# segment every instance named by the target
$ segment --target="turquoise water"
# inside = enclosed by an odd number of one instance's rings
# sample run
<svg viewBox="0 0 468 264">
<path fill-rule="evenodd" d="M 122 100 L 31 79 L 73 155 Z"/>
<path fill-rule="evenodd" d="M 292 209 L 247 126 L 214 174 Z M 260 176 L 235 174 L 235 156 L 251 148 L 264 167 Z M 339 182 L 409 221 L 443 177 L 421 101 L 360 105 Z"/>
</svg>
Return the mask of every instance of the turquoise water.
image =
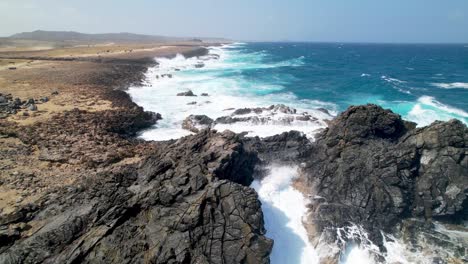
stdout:
<svg viewBox="0 0 468 264">
<path fill-rule="evenodd" d="M 299 99 L 316 100 L 333 104 L 336 111 L 342 111 L 351 105 L 370 103 L 375 103 L 391 109 L 409 119 L 425 125 L 437 119 L 446 120 L 454 117 L 468 123 L 468 45 L 428 45 L 364 44 L 328 44 L 306 43 L 250 43 L 230 48 L 232 55 L 228 61 L 232 63 L 237 63 L 243 66 L 225 71 L 219 76 L 224 78 L 239 79 L 250 85 L 242 86 L 250 91 L 263 95 L 268 94 L 281 96 L 285 93 L 291 93 Z M 256 89 L 256 85 L 263 88 Z"/>
<path fill-rule="evenodd" d="M 187 59 L 180 55 L 174 58 L 156 58 L 160 65 L 150 69 L 147 74 L 147 85 L 130 89 L 130 93 L 135 101 L 146 109 L 161 113 L 163 118 L 154 129 L 143 134 L 143 138 L 163 140 L 180 137 L 191 133 L 181 128 L 182 121 L 190 114 L 204 114 L 214 119 L 231 113 L 225 109 L 248 107 L 264 107 L 274 104 L 283 104 L 311 114 L 321 121 L 331 118 L 313 110 L 326 107 L 334 116 L 351 105 L 374 103 L 390 109 L 399 114 L 405 119 L 416 122 L 420 126 L 428 125 L 437 120 L 447 120 L 456 118 L 467 124 L 468 120 L 468 45 L 329 44 L 307 43 L 237 43 L 220 47 L 211 47 L 209 56 Z M 257 126 L 250 124 L 240 124 L 228 127 L 217 127 L 217 129 L 229 129 L 235 132 L 249 131 L 250 135 L 267 136 L 293 129 L 301 131 L 312 137 L 318 127 L 326 126 L 324 122 L 316 124 L 298 122 L 281 127 L 274 123 Z M 210 97 L 199 97 L 193 98 L 177 97 L 176 93 L 191 90 L 196 94 L 209 93 Z M 158 78 L 154 76 L 167 73 L 172 74 L 173 78 Z"/>
</svg>

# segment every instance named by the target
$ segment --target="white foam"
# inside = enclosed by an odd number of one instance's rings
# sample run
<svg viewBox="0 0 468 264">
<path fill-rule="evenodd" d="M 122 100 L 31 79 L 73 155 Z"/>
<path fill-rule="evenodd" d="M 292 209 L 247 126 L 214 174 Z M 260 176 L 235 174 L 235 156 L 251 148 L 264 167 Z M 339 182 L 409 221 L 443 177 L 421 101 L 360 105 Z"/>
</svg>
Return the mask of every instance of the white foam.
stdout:
<svg viewBox="0 0 468 264">
<path fill-rule="evenodd" d="M 417 102 L 411 110 L 404 118 L 415 122 L 420 126 L 424 126 L 428 125 L 437 120 L 443 121 L 447 121 L 451 119 L 456 118 L 467 124 L 468 113 L 464 112 L 463 110 L 448 106 L 441 103 L 436 100 L 432 97 L 428 96 L 421 96 L 417 101 Z"/>
<path fill-rule="evenodd" d="M 269 168 L 270 172 L 262 181 L 257 180 L 252 183 L 252 187 L 256 190 L 262 203 L 262 209 L 264 214 L 265 224 L 267 231 L 266 236 L 275 240 L 270 259 L 272 264 L 279 264 L 290 263 L 305 264 L 318 263 L 318 257 L 317 253 L 309 242 L 306 230 L 303 225 L 302 217 L 307 213 L 306 201 L 303 195 L 298 191 L 292 187 L 292 180 L 298 176 L 296 167 L 278 166 L 272 166 Z"/>
<path fill-rule="evenodd" d="M 395 83 L 402 84 L 407 82 L 405 81 L 394 78 L 389 77 L 384 75 L 382 75 L 381 78 L 382 79 L 390 83 Z"/>
<path fill-rule="evenodd" d="M 208 56 L 197 58 L 185 58 L 181 55 L 171 58 L 156 58 L 159 65 L 148 70 L 146 84 L 142 87 L 131 87 L 128 92 L 136 103 L 148 110 L 160 113 L 163 118 L 151 129 L 144 131 L 140 136 L 145 139 L 160 140 L 175 139 L 192 133 L 181 129 L 182 121 L 191 114 L 206 115 L 213 119 L 233 113 L 224 109 L 240 108 L 266 107 L 273 104 L 284 104 L 294 107 L 302 112 L 309 112 L 320 119 L 319 125 L 305 126 L 300 121 L 285 127 L 274 123 L 261 125 L 256 124 L 244 123 L 230 125 L 219 125 L 214 128 L 221 130 L 229 129 L 235 132 L 249 132 L 248 136 L 268 136 L 292 130 L 299 130 L 310 136 L 317 129 L 326 125 L 321 119 L 331 118 L 316 110 L 316 108 L 328 108 L 333 115 L 337 113 L 335 105 L 314 100 L 300 100 L 291 93 L 280 93 L 284 88 L 281 84 L 270 82 L 252 82 L 243 78 L 238 74 L 239 70 L 303 65 L 303 57 L 271 64 L 263 62 L 264 57 L 269 56 L 265 52 L 245 53 L 238 50 L 242 43 L 220 47 L 211 47 Z M 191 89 L 195 94 L 208 93 L 208 97 L 202 96 L 190 97 L 175 95 Z M 195 64 L 204 64 L 203 68 L 196 68 Z M 172 74 L 172 78 L 160 76 L 164 74 Z M 215 54 L 219 55 L 219 59 L 214 59 Z"/>
<path fill-rule="evenodd" d="M 458 82 L 454 82 L 452 83 L 431 83 L 433 86 L 445 89 L 468 89 L 468 83 Z"/>
</svg>

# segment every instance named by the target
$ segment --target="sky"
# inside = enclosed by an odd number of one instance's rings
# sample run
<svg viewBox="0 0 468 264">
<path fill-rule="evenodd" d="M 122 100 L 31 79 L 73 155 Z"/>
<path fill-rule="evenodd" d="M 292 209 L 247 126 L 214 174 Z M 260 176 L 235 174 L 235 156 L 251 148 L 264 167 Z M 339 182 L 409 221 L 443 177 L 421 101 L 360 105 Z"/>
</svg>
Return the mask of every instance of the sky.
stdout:
<svg viewBox="0 0 468 264">
<path fill-rule="evenodd" d="M 0 36 L 8 36 L 15 33 L 39 30 L 61 30 L 94 33 L 126 32 L 159 35 L 191 37 L 220 37 L 244 41 L 298 41 L 349 42 L 446 43 L 468 43 L 468 0 L 281 0 L 126 0 L 0 0 Z"/>
</svg>

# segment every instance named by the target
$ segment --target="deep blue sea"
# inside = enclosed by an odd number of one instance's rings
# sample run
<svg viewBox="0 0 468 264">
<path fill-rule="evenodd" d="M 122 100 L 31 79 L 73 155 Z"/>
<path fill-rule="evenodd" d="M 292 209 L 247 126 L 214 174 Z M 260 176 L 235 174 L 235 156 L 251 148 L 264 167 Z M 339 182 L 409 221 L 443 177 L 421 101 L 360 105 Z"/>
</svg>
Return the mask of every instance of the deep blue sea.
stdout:
<svg viewBox="0 0 468 264">
<path fill-rule="evenodd" d="M 454 117 L 468 124 L 468 45 L 378 44 L 298 43 L 237 43 L 210 48 L 210 56 L 202 58 L 186 58 L 179 56 L 170 59 L 158 58 L 159 65 L 148 71 L 148 86 L 130 90 L 135 101 L 147 109 L 161 113 L 164 119 L 158 124 L 158 130 L 149 131 L 148 138 L 166 139 L 179 137 L 191 133 L 180 128 L 182 120 L 190 114 L 205 114 L 213 118 L 228 114 L 225 110 L 231 108 L 267 106 L 273 104 L 284 104 L 310 113 L 319 108 L 327 108 L 334 116 L 351 105 L 373 103 L 388 108 L 401 115 L 405 119 L 416 122 L 420 126 L 428 125 L 436 120 L 448 120 Z M 268 128 L 248 127 L 251 135 L 270 135 L 286 130 L 276 123 Z M 176 93 L 191 90 L 197 94 L 210 93 L 209 100 L 175 97 Z M 309 124 L 293 124 L 288 126 L 312 135 L 314 130 Z M 235 132 L 246 131 L 246 126 L 228 127 Z M 171 73 L 174 78 L 154 78 L 165 73 Z"/>
<path fill-rule="evenodd" d="M 351 105 L 373 103 L 389 108 L 407 118 L 425 125 L 438 118 L 445 120 L 452 117 L 468 122 L 468 45 L 378 44 L 329 44 L 307 43 L 254 43 L 234 48 L 239 52 L 256 57 L 266 64 L 274 65 L 283 62 L 284 66 L 260 68 L 249 68 L 225 74 L 230 75 L 238 75 L 250 82 L 282 86 L 279 90 L 269 92 L 279 94 L 286 92 L 292 93 L 300 99 L 312 99 L 335 104 L 339 112 Z"/>
</svg>

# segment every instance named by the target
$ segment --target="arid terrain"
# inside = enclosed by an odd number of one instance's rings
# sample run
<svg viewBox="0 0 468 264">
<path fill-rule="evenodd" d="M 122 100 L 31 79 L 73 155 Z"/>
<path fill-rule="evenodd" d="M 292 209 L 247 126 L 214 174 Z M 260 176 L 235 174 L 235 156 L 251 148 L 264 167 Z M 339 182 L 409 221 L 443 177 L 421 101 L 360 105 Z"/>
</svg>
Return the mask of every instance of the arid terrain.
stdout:
<svg viewBox="0 0 468 264">
<path fill-rule="evenodd" d="M 4 98 L 19 99 L 22 103 L 11 114 L 3 110 L 0 114 L 0 215 L 4 216 L 18 208 L 39 198 L 46 192 L 58 187 L 73 184 L 85 169 L 87 174 L 98 170 L 99 165 L 121 162 L 138 162 L 138 153 L 127 152 L 125 144 L 134 144 L 117 136 L 111 139 L 112 143 L 102 143 L 95 133 L 103 132 L 91 127 L 97 122 L 101 124 L 108 122 L 111 127 L 127 118 L 128 109 L 136 108 L 133 114 L 138 115 L 143 113 L 122 90 L 131 84 L 138 83 L 143 77 L 146 67 L 154 63 L 153 56 L 172 56 L 179 52 L 189 56 L 205 52 L 200 43 L 106 44 L 81 45 L 74 47 L 47 49 L 30 45 L 38 43 L 30 41 L 28 45 L 17 48 L 0 48 L 0 96 Z M 83 159 L 97 148 L 101 150 L 87 162 L 95 163 L 92 170 L 83 167 Z M 121 134 L 133 133 L 132 129 L 122 124 Z M 32 99 L 37 109 L 32 111 L 27 102 Z M 31 138 L 30 144 L 25 144 L 26 138 Z M 60 151 L 54 148 L 59 145 Z"/>
</svg>

